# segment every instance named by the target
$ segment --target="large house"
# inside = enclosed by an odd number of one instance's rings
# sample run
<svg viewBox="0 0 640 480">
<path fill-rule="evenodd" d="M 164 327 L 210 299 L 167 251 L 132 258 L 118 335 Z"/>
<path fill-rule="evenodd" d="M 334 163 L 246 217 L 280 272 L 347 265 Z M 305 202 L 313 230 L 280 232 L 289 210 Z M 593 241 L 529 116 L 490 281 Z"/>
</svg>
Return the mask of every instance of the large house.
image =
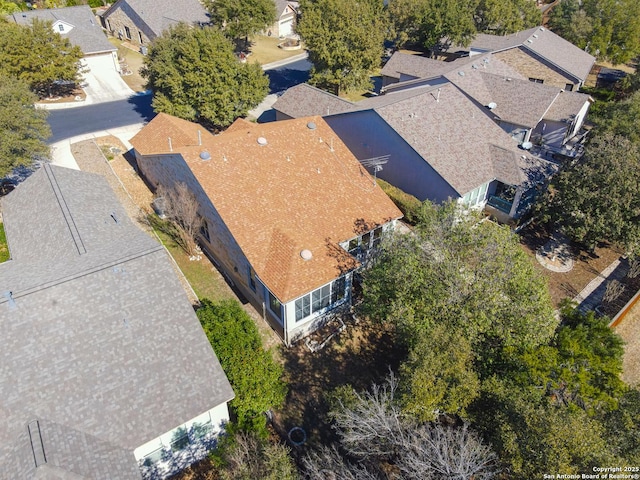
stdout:
<svg viewBox="0 0 640 480">
<path fill-rule="evenodd" d="M 443 62 L 419 56 L 396 52 L 382 70 L 384 82 L 383 92 L 388 93 L 408 89 L 443 78 L 458 86 L 463 92 L 477 103 L 485 112 L 520 144 L 529 144 L 539 146 L 549 155 L 575 156 L 579 151 L 578 136 L 592 101 L 590 96 L 553 85 L 533 82 L 521 75 L 518 71 L 491 54 L 460 58 L 452 62 Z"/>
<path fill-rule="evenodd" d="M 126 480 L 165 477 L 205 455 L 228 418 L 227 402 L 235 396 L 186 296 L 163 246 L 132 223 L 105 180 L 96 175 L 46 164 L 1 201 L 10 259 L 0 265 L 0 321 L 3 332 L 0 368 L 0 409 L 3 418 L 0 427 L 0 479 L 61 479 Z"/>
<path fill-rule="evenodd" d="M 541 186 L 556 168 L 553 164 L 523 149 L 491 118 L 489 109 L 477 103 L 455 84 L 443 76 L 424 80 L 405 89 L 398 88 L 383 95 L 354 103 L 328 98 L 326 93 L 305 85 L 300 85 L 286 92 L 273 107 L 282 116 L 305 110 L 301 105 L 306 105 L 307 113 L 324 107 L 331 111 L 324 119 L 359 160 L 383 179 L 422 201 L 427 199 L 439 203 L 455 198 L 471 207 L 481 208 L 487 205 L 498 210 L 501 217 L 518 218 L 527 210 Z"/>
<path fill-rule="evenodd" d="M 203 222 L 200 239 L 203 248 L 214 260 L 226 276 L 252 303 L 288 345 L 321 326 L 336 308 L 350 305 L 352 274 L 402 215 L 340 139 L 320 116 L 260 125 L 240 120 L 220 135 L 214 136 L 198 125 L 164 114 L 159 114 L 131 140 L 139 169 L 152 187 L 186 184 L 196 197 Z"/>
<path fill-rule="evenodd" d="M 544 27 L 541 26 L 503 36 L 484 34 L 478 34 L 470 46 L 470 56 L 491 52 L 493 57 L 506 63 L 515 69 L 524 77 L 533 82 L 556 86 L 565 90 L 576 90 L 584 84 L 595 62 L 596 58 Z"/>
<path fill-rule="evenodd" d="M 197 0 L 118 0 L 102 14 L 101 19 L 103 26 L 109 34 L 141 47 L 146 47 L 166 30 L 180 23 L 185 23 L 193 25 L 201 25 L 208 24 L 210 20 L 209 16 L 202 3 Z"/>
<path fill-rule="evenodd" d="M 34 19 L 51 22 L 53 30 L 64 38 L 68 38 L 71 44 L 80 47 L 84 55 L 84 59 L 88 67 L 120 73 L 120 68 L 117 56 L 117 48 L 108 41 L 101 27 L 97 21 L 89 6 L 84 5 L 63 8 L 47 9 L 36 9 L 14 13 L 9 18 L 17 24 L 30 25 Z"/>
<path fill-rule="evenodd" d="M 266 33 L 270 36 L 275 36 L 280 38 L 284 38 L 295 34 L 295 28 L 297 21 L 297 14 L 299 6 L 298 1 L 282 0 L 274 0 L 276 9 L 276 20 L 273 25 L 266 29 Z"/>
</svg>

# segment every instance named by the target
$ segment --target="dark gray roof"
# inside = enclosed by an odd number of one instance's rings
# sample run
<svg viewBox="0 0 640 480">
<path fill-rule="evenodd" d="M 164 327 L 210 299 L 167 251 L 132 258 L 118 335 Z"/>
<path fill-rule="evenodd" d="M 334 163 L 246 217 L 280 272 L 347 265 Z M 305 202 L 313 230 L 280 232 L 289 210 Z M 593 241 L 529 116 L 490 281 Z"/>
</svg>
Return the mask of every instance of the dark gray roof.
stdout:
<svg viewBox="0 0 640 480">
<path fill-rule="evenodd" d="M 163 31 L 182 22 L 190 24 L 201 23 L 209 23 L 210 19 L 203 5 L 197 0 L 118 0 L 102 15 L 106 20 L 112 13 L 118 9 L 123 9 L 135 23 L 136 19 L 142 22 L 150 29 L 152 34 L 159 37 Z M 135 12 L 135 15 L 131 15 L 131 11 Z M 143 29 L 141 24 L 140 28 Z"/>
<path fill-rule="evenodd" d="M 513 185 L 520 185 L 527 182 L 532 165 L 547 165 L 544 161 L 534 158 L 517 148 L 516 143 L 455 85 L 448 83 L 441 86 L 418 88 L 407 91 L 389 94 L 383 97 L 397 97 L 396 103 L 387 98 L 384 105 L 373 109 L 389 125 L 462 196 L 477 187 L 494 179 Z"/>
<path fill-rule="evenodd" d="M 469 61 L 469 57 L 464 57 L 451 62 L 446 62 L 417 55 L 408 54 L 400 52 L 395 52 L 381 70 L 381 75 L 399 79 L 401 74 L 418 78 L 423 78 L 441 75 L 456 67 L 455 66 Z"/>
<path fill-rule="evenodd" d="M 59 478 L 111 480 L 141 478 L 132 450 L 233 397 L 233 392 L 161 245 L 133 224 L 104 179 L 100 176 L 47 164 L 2 200 L 4 222 L 11 259 L 0 265 L 0 321 L 3 337 L 0 383 L 0 479 Z M 29 440 L 29 425 L 41 435 L 47 463 L 35 469 L 34 451 Z"/>
<path fill-rule="evenodd" d="M 109 42 L 101 27 L 97 21 L 89 6 L 84 5 L 70 7 L 53 9 L 37 9 L 15 13 L 11 17 L 17 24 L 27 25 L 31 24 L 34 18 L 54 22 L 61 21 L 74 27 L 68 34 L 61 34 L 62 37 L 68 38 L 71 43 L 80 47 L 85 55 L 106 52 L 115 51 L 116 47 Z"/>
<path fill-rule="evenodd" d="M 496 52 L 518 47 L 529 51 L 581 81 L 586 79 L 595 61 L 595 57 L 582 50 L 544 27 L 536 27 L 527 30 L 504 36 L 481 34 L 477 35 L 470 47 L 472 51 L 488 52 L 489 51 Z"/>
<path fill-rule="evenodd" d="M 278 18 L 283 14 L 287 6 L 289 5 L 295 10 L 297 10 L 299 6 L 299 2 L 297 1 L 281 0 L 274 0 L 276 8 L 276 14 Z"/>
<path fill-rule="evenodd" d="M 353 109 L 354 104 L 351 102 L 307 84 L 300 84 L 290 88 L 281 96 L 278 99 L 273 106 L 274 109 L 292 118 L 298 118 L 308 116 L 323 115 L 330 115 L 344 112 Z"/>
</svg>

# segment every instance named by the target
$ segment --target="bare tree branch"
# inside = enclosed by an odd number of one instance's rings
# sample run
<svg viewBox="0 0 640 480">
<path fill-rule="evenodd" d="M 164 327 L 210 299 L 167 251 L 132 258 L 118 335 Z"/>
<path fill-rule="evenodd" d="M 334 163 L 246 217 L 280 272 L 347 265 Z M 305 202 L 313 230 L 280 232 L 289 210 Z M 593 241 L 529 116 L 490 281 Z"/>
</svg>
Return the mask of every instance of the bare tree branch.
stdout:
<svg viewBox="0 0 640 480">
<path fill-rule="evenodd" d="M 160 185 L 157 190 L 156 194 L 158 198 L 162 198 L 164 203 L 164 212 L 167 218 L 175 226 L 176 232 L 175 239 L 185 251 L 189 255 L 194 255 L 198 253 L 197 236 L 203 224 L 202 217 L 198 214 L 199 204 L 194 193 L 190 190 L 186 184 L 181 182 L 176 184 L 171 188 Z"/>
<path fill-rule="evenodd" d="M 375 473 L 368 470 L 366 467 L 346 461 L 334 446 L 330 447 L 323 446 L 320 450 L 309 453 L 302 459 L 302 463 L 305 473 L 305 478 L 311 480 L 379 480 L 381 477 Z"/>
</svg>

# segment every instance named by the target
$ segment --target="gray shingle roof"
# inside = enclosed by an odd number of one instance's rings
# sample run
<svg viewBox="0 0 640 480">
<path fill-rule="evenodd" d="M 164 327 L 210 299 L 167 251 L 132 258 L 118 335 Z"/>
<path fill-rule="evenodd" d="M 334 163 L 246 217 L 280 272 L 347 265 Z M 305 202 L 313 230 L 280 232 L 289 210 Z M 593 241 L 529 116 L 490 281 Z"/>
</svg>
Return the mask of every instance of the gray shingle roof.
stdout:
<svg viewBox="0 0 640 480">
<path fill-rule="evenodd" d="M 47 164 L 2 200 L 4 222 L 12 260 L 0 264 L 0 323 L 3 333 L 2 359 L 0 363 L 0 479 L 60 478 L 113 480 L 141 478 L 132 450 L 233 397 L 233 392 L 161 245 L 132 224 L 103 177 Z M 27 425 L 37 419 L 47 464 L 36 468 Z"/>
<path fill-rule="evenodd" d="M 544 118 L 549 120 L 560 121 L 571 123 L 577 114 L 584 106 L 586 102 L 592 102 L 593 100 L 590 96 L 583 93 L 568 91 L 563 91 L 556 99 L 545 115 Z"/>
<path fill-rule="evenodd" d="M 62 21 L 75 27 L 67 34 L 61 34 L 62 37 L 68 38 L 71 43 L 80 47 L 84 54 L 93 54 L 97 53 L 115 51 L 116 47 L 111 44 L 107 39 L 101 27 L 97 21 L 89 6 L 84 5 L 70 7 L 53 9 L 34 10 L 19 12 L 14 14 L 10 17 L 17 23 L 23 25 L 30 25 L 34 18 L 51 22 Z"/>
<path fill-rule="evenodd" d="M 163 31 L 182 22 L 190 24 L 201 23 L 209 23 L 210 19 L 203 5 L 197 0 L 117 0 L 103 15 L 104 19 L 108 18 L 111 13 L 121 8 L 126 11 L 130 9 L 134 11 L 142 22 L 144 22 L 155 36 L 160 36 Z"/>
<path fill-rule="evenodd" d="M 494 179 L 513 185 L 519 185 L 527 182 L 532 166 L 546 166 L 546 162 L 533 158 L 518 149 L 513 140 L 465 95 L 455 86 L 449 83 L 442 86 L 419 88 L 409 91 L 388 94 L 383 97 L 397 97 L 398 101 L 391 104 L 387 98 L 385 105 L 373 109 L 384 120 L 462 196 L 477 187 Z"/>
<path fill-rule="evenodd" d="M 467 56 L 451 62 L 446 62 L 417 55 L 408 54 L 400 52 L 395 52 L 381 70 L 381 75 L 399 79 L 401 74 L 418 78 L 434 77 L 445 73 L 453 69 L 458 65 L 463 64 L 471 60 Z"/>
<path fill-rule="evenodd" d="M 544 27 L 537 27 L 505 36 L 499 36 L 484 34 L 478 34 L 470 46 L 471 50 L 496 52 L 518 47 L 524 48 L 578 79 L 583 82 L 587 77 L 595 61 L 594 57 Z"/>
<path fill-rule="evenodd" d="M 273 106 L 274 109 L 293 118 L 298 118 L 307 116 L 324 115 L 330 115 L 344 112 L 353 109 L 354 104 L 351 102 L 307 84 L 300 84 L 288 89 L 276 102 Z"/>
</svg>

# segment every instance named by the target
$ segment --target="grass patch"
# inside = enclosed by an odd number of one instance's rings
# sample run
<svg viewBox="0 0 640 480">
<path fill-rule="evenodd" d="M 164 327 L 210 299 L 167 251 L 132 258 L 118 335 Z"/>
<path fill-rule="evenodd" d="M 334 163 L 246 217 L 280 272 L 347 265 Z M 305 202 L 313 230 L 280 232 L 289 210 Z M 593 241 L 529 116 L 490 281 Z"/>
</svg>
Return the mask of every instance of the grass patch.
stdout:
<svg viewBox="0 0 640 480">
<path fill-rule="evenodd" d="M 236 299 L 236 297 L 221 275 L 204 255 L 201 260 L 190 260 L 189 257 L 173 238 L 167 233 L 160 228 L 160 220 L 156 217 L 150 215 L 150 220 L 155 232 L 158 236 L 163 244 L 169 251 L 195 292 L 198 298 L 205 298 L 215 301 L 230 299 Z"/>
<path fill-rule="evenodd" d="M 4 230 L 3 223 L 0 223 L 0 263 L 9 260 L 10 256 L 6 239 L 5 231 Z"/>
<path fill-rule="evenodd" d="M 414 224 L 416 219 L 415 216 L 421 205 L 420 200 L 383 180 L 377 178 L 377 183 L 381 188 L 401 211 L 404 215 L 404 220 L 411 224 Z"/>
<path fill-rule="evenodd" d="M 304 48 L 297 50 L 293 50 L 287 51 L 277 47 L 278 44 L 285 40 L 275 37 L 271 37 L 260 35 L 255 35 L 251 40 L 251 48 L 250 46 L 251 55 L 247 58 L 251 62 L 259 63 L 262 65 L 285 59 L 305 52 Z"/>
</svg>

